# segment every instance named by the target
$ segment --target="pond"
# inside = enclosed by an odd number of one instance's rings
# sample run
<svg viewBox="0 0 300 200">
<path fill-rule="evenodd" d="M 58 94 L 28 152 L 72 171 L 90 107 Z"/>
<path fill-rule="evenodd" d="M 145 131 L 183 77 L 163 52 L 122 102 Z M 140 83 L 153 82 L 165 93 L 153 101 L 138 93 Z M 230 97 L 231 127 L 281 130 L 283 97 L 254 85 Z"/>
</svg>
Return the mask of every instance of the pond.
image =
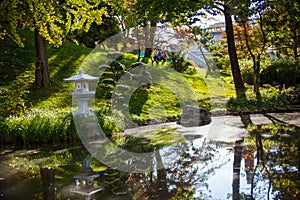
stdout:
<svg viewBox="0 0 300 200">
<path fill-rule="evenodd" d="M 300 164 L 300 147 L 299 130 L 294 127 L 279 125 L 268 126 L 250 127 L 249 136 L 236 142 L 214 142 L 204 137 L 198 137 L 191 140 L 179 141 L 171 145 L 162 146 L 154 155 L 156 161 L 161 162 L 163 167 L 155 169 L 146 173 L 134 173 L 124 172 L 109 168 L 93 157 L 82 144 L 29 146 L 25 148 L 10 146 L 2 147 L 0 153 L 0 199 L 130 199 L 269 199 L 300 199 L 300 179 L 298 171 Z M 46 179 L 51 182 L 43 182 L 41 176 L 40 169 L 49 169 Z M 135 142 L 127 144 L 139 146 L 138 142 L 142 140 L 135 140 Z M 142 145 L 147 145 L 143 141 Z"/>
</svg>

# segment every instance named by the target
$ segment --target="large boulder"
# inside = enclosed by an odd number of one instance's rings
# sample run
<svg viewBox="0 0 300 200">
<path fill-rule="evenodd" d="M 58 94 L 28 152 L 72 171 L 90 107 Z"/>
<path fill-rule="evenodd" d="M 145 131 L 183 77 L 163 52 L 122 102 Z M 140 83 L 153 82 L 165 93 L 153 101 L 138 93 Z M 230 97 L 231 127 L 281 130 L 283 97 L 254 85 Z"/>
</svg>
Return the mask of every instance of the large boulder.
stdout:
<svg viewBox="0 0 300 200">
<path fill-rule="evenodd" d="M 211 114 L 207 109 L 199 107 L 192 106 L 186 105 L 188 106 L 183 107 L 182 113 L 180 121 L 180 124 L 185 127 L 203 126 L 209 124 L 211 121 Z"/>
</svg>

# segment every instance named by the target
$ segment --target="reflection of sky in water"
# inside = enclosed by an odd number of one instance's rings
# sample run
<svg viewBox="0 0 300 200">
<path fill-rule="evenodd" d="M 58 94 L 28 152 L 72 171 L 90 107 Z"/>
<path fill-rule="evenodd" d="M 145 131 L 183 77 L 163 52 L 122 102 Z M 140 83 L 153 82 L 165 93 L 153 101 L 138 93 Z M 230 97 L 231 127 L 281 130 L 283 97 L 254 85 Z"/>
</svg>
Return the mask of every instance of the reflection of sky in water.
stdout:
<svg viewBox="0 0 300 200">
<path fill-rule="evenodd" d="M 232 182 L 233 172 L 232 168 L 233 164 L 233 155 L 234 154 L 230 155 L 226 154 L 224 158 L 228 159 L 228 162 L 224 164 L 221 168 L 216 170 L 214 174 L 210 177 L 209 177 L 207 182 L 209 187 L 208 190 L 210 191 L 201 191 L 204 193 L 210 193 L 214 199 L 224 199 L 227 197 L 228 193 L 232 193 Z M 199 191 L 197 188 L 197 193 L 199 193 Z M 226 151 L 228 150 L 224 150 L 224 152 Z M 198 195 L 200 194 L 195 194 Z"/>
<path fill-rule="evenodd" d="M 182 159 L 182 153 L 190 153 L 191 156 L 197 156 L 197 160 L 191 162 L 188 169 L 186 169 L 187 174 L 185 175 L 188 177 L 188 173 L 192 173 L 195 168 L 196 172 L 190 181 L 190 183 L 195 191 L 195 197 L 198 197 L 206 199 L 232 199 L 233 187 L 233 169 L 234 155 L 233 146 L 206 142 L 205 138 L 201 138 L 181 144 L 160 150 L 160 153 L 163 159 L 164 166 L 167 168 L 175 167 L 178 160 Z M 245 161 L 242 157 L 241 163 L 240 176 L 240 194 L 251 195 L 251 184 L 247 179 L 245 167 Z M 267 197 L 268 184 L 267 180 L 256 182 L 256 188 L 260 188 L 262 191 L 255 191 L 256 197 L 260 199 L 261 198 Z M 178 152 L 175 150 L 180 149 L 178 145 L 182 145 L 187 144 L 187 152 Z"/>
<path fill-rule="evenodd" d="M 153 171 L 153 175 L 133 176 L 130 174 L 119 172 L 112 170 L 102 171 L 107 168 L 97 162 L 93 162 L 93 168 L 96 172 L 101 174 L 101 178 L 97 181 L 105 186 L 105 190 L 95 194 L 96 199 L 111 199 L 111 194 L 115 197 L 120 196 L 124 190 L 127 191 L 127 195 L 131 197 L 132 185 L 126 184 L 126 179 L 130 178 L 130 184 L 140 185 L 138 189 L 152 187 L 159 189 L 153 192 L 146 190 L 143 195 L 150 198 L 160 191 L 167 192 L 167 187 L 169 193 L 176 192 L 176 188 L 195 189 L 195 197 L 202 199 L 233 199 L 233 175 L 234 159 L 237 158 L 234 151 L 239 152 L 241 157 L 239 180 L 239 192 L 242 199 L 246 199 L 245 195 L 251 195 L 251 174 L 246 174 L 246 168 L 251 168 L 252 172 L 257 164 L 257 160 L 255 150 L 251 145 L 237 148 L 232 144 L 209 142 L 207 138 L 203 137 L 158 150 L 160 155 L 155 154 L 157 162 L 161 159 L 166 170 Z M 0 196 L 3 195 L 5 199 L 22 199 L 24 193 L 29 197 L 36 195 L 43 195 L 41 181 L 39 177 L 20 176 L 19 170 L 29 171 L 34 163 L 38 167 L 42 163 L 48 161 L 55 165 L 57 176 L 55 182 L 59 194 L 63 194 L 70 193 L 70 188 L 75 187 L 74 175 L 77 175 L 81 165 L 82 159 L 89 155 L 84 147 L 80 146 L 64 149 L 60 147 L 55 147 L 53 151 L 48 148 L 36 148 L 28 150 L 23 150 L 15 149 L 11 150 L 7 149 L 0 150 Z M 265 169 L 262 169 L 261 163 L 255 173 L 254 180 L 253 199 L 268 199 L 268 189 L 269 191 L 269 199 L 279 199 L 277 195 L 282 195 L 280 189 L 276 188 L 276 184 L 284 183 L 286 176 L 293 176 L 297 177 L 298 150 L 292 149 L 290 143 L 283 144 L 284 148 L 276 140 L 276 145 L 273 145 L 264 151 L 266 168 L 277 176 L 272 179 L 274 188 L 270 185 Z M 279 163 L 291 160 L 292 164 L 286 167 Z M 298 185 L 294 186 L 289 183 L 292 189 L 297 189 Z M 39 174 L 39 169 L 37 168 L 35 173 Z M 274 179 L 281 175 L 280 180 Z M 291 153 L 292 158 L 286 155 Z M 288 140 L 294 142 L 295 138 Z"/>
</svg>

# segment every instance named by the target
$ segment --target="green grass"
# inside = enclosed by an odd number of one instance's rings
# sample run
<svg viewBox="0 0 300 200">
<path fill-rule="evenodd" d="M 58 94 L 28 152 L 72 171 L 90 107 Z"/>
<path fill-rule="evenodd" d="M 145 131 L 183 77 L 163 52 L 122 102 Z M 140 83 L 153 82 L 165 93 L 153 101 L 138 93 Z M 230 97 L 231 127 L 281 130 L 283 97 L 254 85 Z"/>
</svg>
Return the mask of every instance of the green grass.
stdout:
<svg viewBox="0 0 300 200">
<path fill-rule="evenodd" d="M 159 128 L 151 130 L 143 131 L 142 131 L 135 133 L 131 135 L 117 135 L 112 138 L 112 140 L 116 145 L 132 152 L 150 152 L 154 150 L 155 149 L 157 150 L 168 146 L 177 144 L 186 141 L 185 137 L 180 133 L 178 132 L 176 128 Z"/>
<path fill-rule="evenodd" d="M 102 76 L 99 72 L 99 66 L 108 63 L 106 56 L 107 51 L 95 48 L 94 50 L 64 42 L 59 48 L 52 46 L 48 46 L 49 62 L 49 69 L 52 86 L 48 89 L 35 88 L 32 84 L 34 80 L 34 69 L 35 51 L 33 33 L 24 30 L 22 34 L 26 39 L 24 48 L 18 47 L 12 40 L 8 39 L 1 41 L 2 54 L 0 62 L 1 72 L 1 87 L 15 84 L 9 90 L 24 84 L 23 90 L 28 92 L 22 96 L 26 108 L 33 109 L 68 109 L 72 104 L 71 99 L 68 93 L 74 89 L 72 83 L 65 83 L 62 79 L 75 75 L 80 67 L 84 68 L 84 71 L 94 76 Z M 203 102 L 203 99 L 208 99 L 213 91 L 207 89 L 207 82 L 214 83 L 208 79 L 204 80 L 203 76 L 205 72 L 200 70 L 196 75 L 185 75 L 173 73 L 169 73 L 164 70 L 164 66 L 159 65 L 160 71 L 157 72 L 153 71 L 153 76 L 159 76 L 157 87 L 151 87 L 147 101 L 141 100 L 147 104 L 139 108 L 140 113 L 149 113 L 148 109 L 158 104 L 166 108 L 170 112 L 176 115 L 181 114 L 176 107 L 174 112 L 169 109 L 175 106 L 183 99 L 178 99 L 178 95 L 184 96 L 185 90 L 180 91 L 180 86 L 170 88 L 170 85 L 180 85 L 176 82 L 179 76 L 180 79 L 185 78 L 196 97 L 199 102 Z M 128 70 L 131 64 L 137 61 L 137 56 L 132 54 L 126 53 L 120 63 L 125 65 Z M 134 110 L 132 114 L 137 114 Z M 164 75 L 160 75 L 161 71 Z M 199 105 L 205 107 L 207 105 Z M 146 110 L 142 110 L 144 106 Z"/>
<path fill-rule="evenodd" d="M 9 96 L 13 97 L 12 101 L 17 99 L 17 95 L 11 95 L 10 91 L 14 90 L 20 93 L 26 93 L 21 96 L 24 102 L 16 102 L 16 104 L 23 103 L 24 107 L 32 109 L 34 108 L 57 109 L 68 107 L 71 103 L 68 93 L 73 89 L 72 85 L 64 83 L 63 79 L 71 76 L 77 73 L 79 67 L 88 53 L 92 50 L 90 49 L 64 42 L 63 45 L 58 48 L 52 46 L 48 46 L 49 66 L 49 70 L 52 86 L 48 89 L 42 89 L 34 87 L 33 82 L 34 82 L 35 48 L 33 33 L 29 31 L 22 31 L 22 36 L 27 39 L 24 42 L 25 46 L 24 48 L 18 47 L 10 38 L 0 41 L 0 71 L 1 69 L 0 77 L 1 83 L 0 81 L 1 90 L 7 92 Z M 12 103 L 12 107 L 14 105 L 13 101 Z"/>
<path fill-rule="evenodd" d="M 139 121 L 146 121 L 163 117 L 170 119 L 175 118 L 181 115 L 181 108 L 185 105 L 192 105 L 204 107 L 208 109 L 215 108 L 210 104 L 215 102 L 210 98 L 219 99 L 225 103 L 222 105 L 225 106 L 226 97 L 224 91 L 225 89 L 221 79 L 217 77 L 203 76 L 205 70 L 199 69 L 199 73 L 192 75 L 178 73 L 178 72 L 165 65 L 160 65 L 157 67 L 151 67 L 147 70 L 151 73 L 153 83 L 150 88 L 141 88 L 132 95 L 130 103 L 130 111 L 134 118 Z M 224 106 L 220 108 L 225 110 Z"/>
<path fill-rule="evenodd" d="M 69 107 L 71 105 L 71 99 L 68 93 L 73 90 L 74 85 L 63 82 L 63 79 L 74 75 L 78 73 L 78 70 L 87 55 L 90 53 L 91 49 L 86 48 L 68 43 L 64 43 L 61 47 L 57 48 L 53 46 L 48 46 L 49 61 L 48 59 L 49 65 L 50 78 L 53 86 L 48 89 L 43 89 L 32 87 L 30 96 L 28 98 L 28 104 L 31 104 L 32 107 L 50 109 L 57 109 Z"/>
<path fill-rule="evenodd" d="M 73 83 L 67 83 L 62 80 L 78 73 L 78 68 L 83 68 L 85 73 L 95 76 L 101 77 L 103 72 L 101 66 L 111 62 L 106 56 L 109 51 L 98 48 L 91 49 L 65 42 L 59 48 L 48 45 L 49 67 L 50 78 L 52 86 L 46 89 L 42 88 L 37 88 L 34 84 L 35 52 L 34 35 L 32 32 L 24 30 L 22 34 L 26 39 L 24 48 L 18 47 L 10 38 L 0 41 L 1 58 L 0 59 L 0 83 L 1 103 L 0 108 L 3 114 L 0 125 L 3 133 L 0 140 L 9 142 L 18 141 L 22 143 L 56 141 L 66 141 L 70 139 L 77 139 L 73 123 L 69 118 L 72 112 L 72 98 L 69 94 L 73 89 Z M 214 80 L 220 77 L 205 78 L 206 74 L 205 70 L 199 69 L 195 75 L 182 74 L 169 67 L 167 63 L 152 66 L 149 60 L 147 71 L 150 73 L 152 80 L 151 86 L 138 88 L 130 98 L 130 110 L 131 116 L 134 120 L 143 124 L 149 120 L 166 118 L 173 120 L 179 117 L 181 113 L 181 107 L 186 104 L 196 104 L 211 109 L 211 104 L 210 95 L 213 94 L 212 88 L 219 88 L 220 85 L 215 85 Z M 108 121 L 111 115 L 109 109 L 110 105 L 110 101 L 105 99 L 97 99 L 95 108 L 99 116 L 100 124 L 104 125 L 106 131 L 110 134 L 118 129 Z M 125 53 L 120 61 L 124 65 L 126 70 L 130 70 L 133 63 L 137 62 L 137 55 Z M 220 93 L 218 90 L 215 95 Z"/>
<path fill-rule="evenodd" d="M 85 73 L 95 76 L 101 77 L 103 70 L 103 65 L 108 65 L 111 61 L 106 56 L 110 51 L 97 48 L 91 49 L 65 42 L 58 48 L 52 46 L 48 46 L 49 61 L 49 69 L 52 86 L 47 89 L 38 88 L 33 85 L 34 79 L 34 73 L 35 51 L 33 33 L 26 31 L 21 32 L 27 40 L 25 42 L 25 48 L 19 48 L 10 38 L 0 41 L 0 89 L 1 99 L 0 109 L 3 114 L 1 117 L 1 127 L 9 127 L 8 139 L 12 142 L 15 132 L 19 141 L 28 138 L 34 139 L 37 134 L 38 130 L 46 135 L 49 139 L 60 140 L 66 140 L 65 138 L 73 137 L 72 133 L 66 131 L 61 137 L 57 137 L 47 130 L 52 130 L 58 134 L 59 128 L 54 127 L 66 122 L 63 120 L 68 118 L 72 112 L 72 99 L 68 92 L 73 91 L 74 83 L 67 83 L 62 80 L 71 76 L 77 74 L 79 68 L 83 68 Z M 140 124 L 147 124 L 150 120 L 163 119 L 173 120 L 178 118 L 181 114 L 182 106 L 187 104 L 192 105 L 197 105 L 206 108 L 211 111 L 218 110 L 227 110 L 228 104 L 232 110 L 242 106 L 253 108 L 257 106 L 254 95 L 250 87 L 247 93 L 248 101 L 242 102 L 236 102 L 235 97 L 235 92 L 231 75 L 224 72 L 207 72 L 207 70 L 196 68 L 196 74 L 188 74 L 180 73 L 171 68 L 169 63 L 153 65 L 149 61 L 146 70 L 150 74 L 151 80 L 151 84 L 137 88 L 131 96 L 128 107 L 130 112 L 130 117 Z M 99 116 L 100 124 L 104 124 L 109 134 L 117 130 L 116 126 L 111 124 L 114 120 L 110 121 L 112 114 L 110 111 L 110 100 L 100 96 L 100 99 L 96 99 L 95 108 Z M 284 98 L 284 94 L 276 92 L 273 88 L 267 87 L 262 89 L 262 94 L 266 105 L 274 106 L 283 102 Z M 125 67 L 125 69 L 131 73 L 131 65 L 137 61 L 137 55 L 128 53 L 124 53 L 121 62 Z M 37 118 L 42 125 L 34 127 L 35 118 L 29 117 L 41 112 L 53 114 L 41 118 Z M 27 134 L 21 133 L 17 127 L 21 126 L 26 127 Z M 61 116 L 51 121 L 51 115 L 56 116 Z M 48 128 L 48 121 L 54 125 Z M 64 130 L 74 130 L 72 129 L 66 129 L 63 124 Z M 69 120 L 67 124 L 73 124 Z"/>
</svg>

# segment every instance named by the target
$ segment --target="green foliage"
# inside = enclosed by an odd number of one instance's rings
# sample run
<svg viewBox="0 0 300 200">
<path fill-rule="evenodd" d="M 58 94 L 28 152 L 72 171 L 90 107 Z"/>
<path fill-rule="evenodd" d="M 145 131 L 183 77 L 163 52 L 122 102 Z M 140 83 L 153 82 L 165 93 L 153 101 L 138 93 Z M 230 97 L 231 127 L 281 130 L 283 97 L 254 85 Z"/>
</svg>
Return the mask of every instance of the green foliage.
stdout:
<svg viewBox="0 0 300 200">
<path fill-rule="evenodd" d="M 261 74 L 261 83 L 264 84 L 271 84 L 275 81 L 280 84 L 284 84 L 288 86 L 291 86 L 300 83 L 300 63 L 299 61 L 287 60 L 279 60 L 279 61 L 271 63 L 270 65 L 263 69 L 263 70 Z"/>
<path fill-rule="evenodd" d="M 263 90 L 261 91 L 262 95 L 264 98 L 264 103 L 268 106 L 272 107 L 273 106 L 284 105 L 288 103 L 286 98 L 287 94 L 288 94 L 291 92 L 291 88 L 281 90 L 280 88 L 274 87 L 270 85 L 263 85 Z M 267 97 L 269 98 L 266 98 Z"/>
<path fill-rule="evenodd" d="M 299 12 L 300 6 L 299 1 L 289 0 L 283 0 L 279 1 L 270 1 L 269 5 L 269 9 L 264 13 L 264 20 L 267 26 L 266 27 L 267 35 L 270 40 L 274 41 L 273 45 L 275 46 L 279 54 L 285 57 L 292 58 L 296 60 L 299 58 L 299 49 L 300 45 L 299 38 L 299 32 L 300 16 Z"/>
<path fill-rule="evenodd" d="M 27 97 L 32 81 L 32 73 L 27 71 L 22 74 L 18 75 L 15 80 L 6 85 L 0 87 L 0 112 L 4 114 L 0 117 L 16 116 L 22 114 L 26 109 L 26 103 L 25 98 Z M 25 83 L 24 80 L 28 80 Z"/>
<path fill-rule="evenodd" d="M 171 52 L 173 53 L 169 53 L 169 57 L 171 61 L 172 59 L 171 66 L 171 67 L 175 69 L 177 71 L 181 73 L 189 74 L 192 75 L 196 73 L 195 67 L 193 65 L 190 61 L 186 61 L 184 58 L 184 54 L 183 56 L 180 52 Z"/>
<path fill-rule="evenodd" d="M 232 112 L 235 111 L 239 111 L 246 108 L 252 110 L 254 110 L 258 108 L 259 107 L 257 102 L 256 99 L 237 99 L 233 97 L 231 97 L 226 104 L 227 109 Z"/>
<path fill-rule="evenodd" d="M 183 199 L 186 200 L 194 200 L 198 199 L 200 200 L 200 198 L 197 198 L 193 197 L 195 192 L 196 191 L 182 188 L 178 188 L 176 192 L 175 196 L 172 197 L 171 200 L 180 200 L 178 199 L 183 200 Z"/>
<path fill-rule="evenodd" d="M 217 68 L 218 69 L 229 73 L 231 69 L 230 68 L 230 61 L 226 51 L 226 46 L 225 46 L 223 41 L 212 41 L 206 44 L 205 43 L 205 47 L 210 53 L 211 54 L 209 59 L 212 59 L 213 62 Z"/>
<path fill-rule="evenodd" d="M 217 68 L 218 69 L 226 72 L 230 72 L 231 68 L 230 70 L 230 63 L 229 56 L 227 55 L 218 56 L 216 55 L 212 55 L 212 59 Z"/>
<path fill-rule="evenodd" d="M 26 1 L 19 0 L 15 1 L 9 0 L 0 1 L 0 26 L 1 39 L 8 37 L 12 38 L 19 46 L 24 47 L 23 39 L 20 34 L 20 30 L 25 29 L 34 32 L 35 36 L 36 51 L 35 84 L 40 87 L 47 88 L 51 85 L 48 69 L 48 60 L 46 42 L 47 40 L 51 45 L 60 46 L 66 35 L 77 30 L 84 30 L 86 33 L 90 28 L 91 24 L 94 22 L 98 24 L 102 24 L 102 17 L 108 15 L 106 8 L 102 3 L 102 1 L 84 1 L 68 0 L 64 1 L 46 0 L 36 1 L 38 0 L 24 0 Z M 5 26 L 1 25 L 3 22 Z"/>
<path fill-rule="evenodd" d="M 203 12 L 200 11 L 204 4 L 209 2 L 198 1 L 186 0 L 181 0 L 174 3 L 171 1 L 161 1 L 157 0 L 147 1 L 147 3 L 143 0 L 137 0 L 135 4 L 134 3 L 134 8 L 133 15 L 137 17 L 140 21 L 145 22 L 143 21 L 169 22 L 175 26 L 182 25 L 180 24 L 185 24 L 189 21 L 188 16 L 199 15 L 203 15 Z"/>
<path fill-rule="evenodd" d="M 0 139 L 1 143 L 21 143 L 25 144 L 32 143 L 46 143 L 50 141 L 55 142 L 65 142 L 70 141 L 75 139 L 79 139 L 73 122 L 72 113 L 68 112 L 62 112 L 62 110 L 57 111 L 41 110 L 36 110 L 24 115 L 17 117 L 9 117 L 2 121 L 0 125 Z"/>
<path fill-rule="evenodd" d="M 111 17 L 106 17 L 103 19 L 103 23 L 99 25 L 96 23 L 92 23 L 90 29 L 86 32 L 82 30 L 78 30 L 67 38 L 69 38 L 69 40 L 74 41 L 79 44 L 83 45 L 90 48 L 95 48 L 96 44 L 99 44 L 108 38 L 117 34 L 121 31 L 120 30 L 118 22 L 113 16 L 109 16 Z"/>
<path fill-rule="evenodd" d="M 275 82 L 282 85 L 284 84 L 287 86 L 291 86 L 300 83 L 300 62 L 298 61 L 290 60 L 286 60 L 270 61 L 269 59 L 265 59 L 261 61 L 262 65 L 260 80 L 261 84 L 272 84 Z M 247 59 L 242 59 L 244 60 L 240 60 L 240 67 L 243 80 L 245 83 L 253 85 L 253 70 L 252 63 L 251 61 Z"/>
<path fill-rule="evenodd" d="M 123 127 L 121 125 L 125 123 L 122 120 L 122 118 L 115 116 L 110 115 L 112 114 L 106 113 L 99 113 L 98 111 L 97 116 L 99 124 L 106 136 L 111 137 L 113 133 L 122 131 L 123 130 L 119 129 Z"/>
<path fill-rule="evenodd" d="M 41 36 L 47 40 L 50 44 L 61 45 L 65 35 L 76 30 L 81 29 L 88 32 L 92 22 L 95 22 L 101 25 L 103 16 L 107 15 L 106 7 L 102 5 L 102 1 L 83 1 L 69 0 L 65 1 L 45 0 L 40 1 L 32 0 L 20 1 L 22 0 L 5 0 L 0 2 L 0 19 L 6 19 L 5 23 L 10 27 L 0 27 L 1 28 L 0 32 L 6 32 L 5 36 L 9 36 L 13 38 L 18 45 L 25 46 L 19 33 L 19 28 L 26 28 L 31 30 L 38 29 Z"/>
<path fill-rule="evenodd" d="M 236 98 L 232 97 L 231 97 L 227 103 L 227 109 L 230 111 L 235 111 L 243 109 L 256 110 L 264 108 L 270 108 L 284 105 L 288 104 L 287 98 L 286 97 L 292 92 L 293 92 L 292 88 L 282 89 L 269 85 L 266 84 L 261 87 L 261 91 L 262 101 L 260 102 L 257 100 L 256 96 L 253 91 L 249 88 L 248 87 L 247 94 L 247 99 L 243 99 L 237 100 Z"/>
<path fill-rule="evenodd" d="M 108 65 L 103 65 L 100 67 L 105 69 L 105 70 L 102 74 L 98 84 L 97 89 L 96 98 L 103 98 L 110 99 L 112 94 L 113 88 L 114 90 L 115 85 L 119 79 L 125 72 L 125 66 L 119 62 L 118 61 L 114 61 Z"/>
<path fill-rule="evenodd" d="M 22 32 L 22 36 L 28 37 L 28 40 L 24 41 L 28 48 L 20 48 L 11 38 L 7 38 L 0 41 L 0 71 L 1 69 L 0 78 L 0 102 L 1 100 L 0 109 L 1 117 L 6 117 L 10 115 L 18 115 L 22 113 L 26 108 L 26 98 L 30 91 L 30 87 L 34 80 L 33 66 L 34 60 L 34 50 L 30 50 L 30 48 L 34 48 L 33 43 L 34 43 L 32 33 L 28 31 Z"/>
<path fill-rule="evenodd" d="M 244 82 L 245 83 L 253 85 L 253 72 L 254 74 L 253 69 L 253 62 L 251 60 L 247 59 L 243 59 L 238 63 L 240 63 L 240 67 L 242 78 Z"/>
</svg>

